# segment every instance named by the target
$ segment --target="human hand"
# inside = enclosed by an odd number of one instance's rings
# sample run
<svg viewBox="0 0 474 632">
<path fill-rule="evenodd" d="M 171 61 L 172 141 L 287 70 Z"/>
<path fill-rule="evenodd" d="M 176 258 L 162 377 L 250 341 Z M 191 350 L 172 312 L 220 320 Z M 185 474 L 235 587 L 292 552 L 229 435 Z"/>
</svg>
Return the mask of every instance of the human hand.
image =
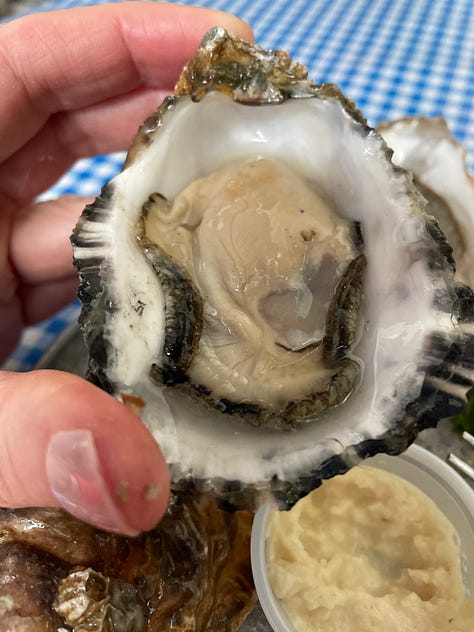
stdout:
<svg viewBox="0 0 474 632">
<path fill-rule="evenodd" d="M 33 205 L 34 198 L 58 179 L 78 158 L 127 148 L 140 124 L 171 91 L 184 62 L 193 54 L 204 32 L 217 24 L 244 38 L 252 38 L 250 28 L 235 17 L 217 11 L 174 5 L 135 2 L 75 9 L 26 17 L 0 26 L 0 139 L 0 358 L 5 358 L 15 345 L 24 326 L 43 319 L 74 298 L 78 283 L 73 267 L 69 236 L 86 200 L 73 197 Z M 28 374 L 10 373 L 0 372 L 0 506 L 63 506 L 79 518 L 103 528 L 131 535 L 153 527 L 166 509 L 169 491 L 169 473 L 158 445 L 132 412 L 108 395 L 78 377 L 55 371 L 34 371 Z"/>
</svg>

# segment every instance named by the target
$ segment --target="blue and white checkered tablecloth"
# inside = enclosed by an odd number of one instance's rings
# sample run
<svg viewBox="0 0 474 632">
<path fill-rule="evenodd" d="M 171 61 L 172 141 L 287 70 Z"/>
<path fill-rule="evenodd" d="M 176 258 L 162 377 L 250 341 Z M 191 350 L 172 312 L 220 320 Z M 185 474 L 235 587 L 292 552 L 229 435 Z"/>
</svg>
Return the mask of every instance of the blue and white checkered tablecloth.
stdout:
<svg viewBox="0 0 474 632">
<path fill-rule="evenodd" d="M 469 169 L 474 169 L 474 0 L 199 0 L 180 0 L 180 4 L 196 4 L 232 12 L 250 23 L 256 33 L 256 41 L 265 48 L 280 48 L 288 50 L 293 57 L 308 66 L 312 80 L 337 83 L 348 97 L 353 99 L 371 124 L 408 115 L 444 116 L 454 135 L 467 148 Z M 77 317 L 78 306 L 71 306 L 45 323 L 28 329 L 6 367 L 17 370 L 29 370 L 65 326 Z M 123 155 L 113 155 L 79 162 L 48 194 L 74 193 L 88 195 L 98 192 L 102 184 L 119 170 Z M 34 10 L 41 11 L 98 3 L 91 0 L 50 0 Z"/>
</svg>

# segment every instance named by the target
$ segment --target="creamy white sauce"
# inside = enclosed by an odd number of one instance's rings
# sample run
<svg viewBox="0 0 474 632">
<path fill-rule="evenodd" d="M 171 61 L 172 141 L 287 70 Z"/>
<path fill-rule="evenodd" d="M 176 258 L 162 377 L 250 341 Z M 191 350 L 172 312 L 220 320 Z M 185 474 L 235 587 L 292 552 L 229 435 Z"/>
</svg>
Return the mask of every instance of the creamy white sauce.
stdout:
<svg viewBox="0 0 474 632">
<path fill-rule="evenodd" d="M 359 465 L 345 475 L 325 481 L 321 487 L 302 500 L 289 512 L 274 512 L 270 519 L 267 543 L 268 573 L 273 592 L 280 600 L 297 632 L 471 632 L 474 628 L 474 600 L 465 601 L 459 551 L 453 526 L 428 497 L 408 482 L 394 475 L 374 468 Z"/>
</svg>

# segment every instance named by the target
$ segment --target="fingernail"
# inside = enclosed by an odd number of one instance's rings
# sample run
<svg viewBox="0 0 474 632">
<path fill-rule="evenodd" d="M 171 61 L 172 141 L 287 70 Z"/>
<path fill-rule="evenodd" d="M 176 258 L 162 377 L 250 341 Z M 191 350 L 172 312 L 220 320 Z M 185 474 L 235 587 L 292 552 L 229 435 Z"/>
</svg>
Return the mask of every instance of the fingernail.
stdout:
<svg viewBox="0 0 474 632">
<path fill-rule="evenodd" d="M 60 503 L 69 513 L 82 520 L 103 529 L 132 536 L 139 534 L 129 526 L 118 509 L 103 477 L 93 435 L 89 430 L 71 430 L 58 432 L 52 436 L 49 442 L 46 455 L 46 470 L 48 482 L 53 493 Z"/>
</svg>

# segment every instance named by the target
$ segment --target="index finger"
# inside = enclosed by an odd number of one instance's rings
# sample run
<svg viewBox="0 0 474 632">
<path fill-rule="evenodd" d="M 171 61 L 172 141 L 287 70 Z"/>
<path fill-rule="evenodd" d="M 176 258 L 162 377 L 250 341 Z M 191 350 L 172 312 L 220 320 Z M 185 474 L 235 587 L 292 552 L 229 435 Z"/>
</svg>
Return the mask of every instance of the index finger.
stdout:
<svg viewBox="0 0 474 632">
<path fill-rule="evenodd" d="M 219 25 L 245 38 L 252 38 L 250 27 L 236 17 L 214 10 L 161 3 L 131 2 L 65 10 L 29 16 L 0 26 L 0 137 L 2 141 L 0 152 L 0 162 L 17 150 L 42 127 L 52 113 L 82 108 L 143 86 L 171 89 L 180 69 L 195 50 L 203 34 L 211 27 Z"/>
</svg>

